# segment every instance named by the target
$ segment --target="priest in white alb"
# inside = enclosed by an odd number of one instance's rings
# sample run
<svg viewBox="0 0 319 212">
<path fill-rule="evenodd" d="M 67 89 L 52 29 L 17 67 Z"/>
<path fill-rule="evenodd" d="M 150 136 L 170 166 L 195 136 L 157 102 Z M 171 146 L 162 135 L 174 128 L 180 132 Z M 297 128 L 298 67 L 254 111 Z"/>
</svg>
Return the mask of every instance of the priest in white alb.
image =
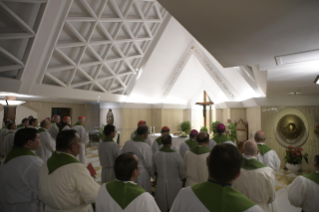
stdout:
<svg viewBox="0 0 319 212">
<path fill-rule="evenodd" d="M 162 140 L 163 135 L 168 134 L 169 136 L 170 131 L 169 127 L 165 126 L 163 128 L 162 126 L 161 132 L 161 136 L 155 139 L 155 142 L 154 140 L 152 146 L 153 154 L 154 154 L 160 149 L 163 147 Z M 172 144 L 171 148 L 176 151 L 176 149 Z"/>
<path fill-rule="evenodd" d="M 63 119 L 62 123 L 60 127 L 59 131 L 70 130 L 71 128 L 71 117 L 69 116 L 64 116 Z"/>
<path fill-rule="evenodd" d="M 58 115 L 54 115 L 52 118 L 52 120 L 50 124 L 50 127 L 48 131 L 53 139 L 56 140 L 56 137 L 59 132 L 59 128 L 58 124 L 60 123 L 60 116 Z"/>
<path fill-rule="evenodd" d="M 234 145 L 228 144 L 217 144 L 212 150 L 206 162 L 209 170 L 209 176 L 205 182 L 199 183 L 182 189 L 177 196 L 170 211 L 171 212 L 264 212 L 259 206 L 232 187 L 233 182 L 235 181 L 240 174 L 240 170 L 243 160 L 242 156 L 238 149 Z"/>
<path fill-rule="evenodd" d="M 98 193 L 96 201 L 96 212 L 160 212 L 160 211 L 154 200 L 153 196 L 152 196 L 141 187 L 134 182 L 139 174 L 139 162 L 137 157 L 132 153 L 124 153 L 115 160 L 114 168 L 116 179 L 108 183 L 102 185 Z"/>
<path fill-rule="evenodd" d="M 254 136 L 254 138 L 257 143 L 259 151 L 257 158 L 261 163 L 263 163 L 272 168 L 276 171 L 279 171 L 281 162 L 276 152 L 269 147 L 264 143 L 266 139 L 265 133 L 262 131 L 257 131 Z"/>
<path fill-rule="evenodd" d="M 8 126 L 11 122 L 12 124 L 12 121 L 8 119 L 9 120 L 6 120 L 3 127 L 1 128 L 0 133 L 0 153 L 3 157 L 5 154 L 5 149 L 4 140 L 5 136 L 9 130 L 8 131 L 7 124 Z"/>
<path fill-rule="evenodd" d="M 137 156 L 139 163 L 139 175 L 136 179 L 135 182 L 144 189 L 148 192 L 151 193 L 151 187 L 150 178 L 153 174 L 153 153 L 150 145 L 146 143 L 146 140 L 149 134 L 147 125 L 140 125 L 137 130 L 137 136 L 136 136 L 132 139 L 127 141 L 124 145 L 121 152 L 125 153 L 130 152 L 135 153 L 133 154 Z"/>
<path fill-rule="evenodd" d="M 7 212 L 43 212 L 43 205 L 39 197 L 40 196 L 39 181 L 39 170 L 44 161 L 33 152 L 35 150 L 40 146 L 40 137 L 36 129 L 30 128 L 26 128 L 18 131 L 15 135 L 14 146 L 11 152 L 9 152 L 3 160 L 0 170 L 0 211 Z"/>
<path fill-rule="evenodd" d="M 145 140 L 145 142 L 151 146 L 152 146 L 152 142 L 150 138 L 151 137 L 147 137 Z M 146 125 L 146 121 L 142 120 L 138 122 L 137 127 L 141 126 L 142 125 Z M 137 128 L 135 131 L 131 133 L 131 139 L 132 139 L 138 135 L 137 132 Z"/>
<path fill-rule="evenodd" d="M 14 140 L 16 128 L 16 124 L 15 123 L 11 123 L 7 126 L 8 130 L 8 131 L 5 136 L 4 141 L 4 150 L 5 155 L 9 153 L 12 149 L 14 145 Z"/>
<path fill-rule="evenodd" d="M 296 177 L 294 181 L 288 186 L 288 199 L 293 206 L 301 208 L 305 212 L 314 212 L 318 211 L 319 207 L 319 154 L 316 154 L 314 162 L 314 166 L 316 171 L 313 173 L 300 176 Z"/>
<path fill-rule="evenodd" d="M 40 135 L 41 141 L 41 147 L 36 150 L 36 154 L 40 157 L 45 161 L 49 158 L 50 158 L 53 152 L 54 150 L 55 152 L 55 140 L 53 139 L 48 131 L 48 130 L 50 127 L 50 122 L 46 119 L 45 119 L 41 121 L 40 126 L 41 126 L 38 131 Z"/>
<path fill-rule="evenodd" d="M 79 154 L 81 146 L 80 138 L 75 130 L 66 130 L 59 133 L 56 140 L 56 150 L 48 160 L 43 165 L 38 173 L 40 177 L 39 184 L 40 188 L 41 198 L 45 204 L 45 212 L 57 212 L 61 211 L 68 212 L 94 212 L 91 204 L 95 202 L 100 185 L 95 182 L 86 166 L 77 160 L 76 156 Z"/>
<path fill-rule="evenodd" d="M 182 187 L 182 180 L 184 177 L 184 165 L 183 160 L 180 154 L 171 148 L 172 142 L 172 137 L 168 134 L 164 134 L 161 139 L 163 147 L 158 151 L 154 154 L 154 170 L 157 174 L 156 181 L 156 188 L 155 199 L 161 211 L 168 211 L 171 207 L 176 196 Z"/>
<path fill-rule="evenodd" d="M 116 134 L 117 133 L 114 125 L 107 124 L 104 128 L 105 139 L 100 142 L 99 144 L 98 151 L 99 155 L 100 163 L 102 167 L 101 180 L 101 184 L 109 182 L 115 179 L 114 169 L 114 165 L 115 159 L 119 156 L 120 152 L 120 148 L 118 144 L 113 140 Z"/>
<path fill-rule="evenodd" d="M 88 136 L 88 132 L 87 134 L 86 130 L 83 125 L 84 125 L 85 121 L 85 117 L 81 116 L 78 117 L 78 122 L 76 122 L 72 129 L 76 130 L 79 136 L 80 136 L 81 142 L 81 148 L 80 152 L 78 156 L 79 161 L 83 163 L 85 165 L 87 165 L 86 150 L 86 145 L 89 141 Z"/>
<path fill-rule="evenodd" d="M 262 208 L 265 212 L 272 211 L 277 211 L 275 204 L 275 196 L 276 192 L 275 185 L 275 173 L 273 169 L 262 163 L 257 160 L 257 156 L 258 148 L 256 142 L 249 140 L 244 143 L 243 148 L 244 153 L 243 158 L 244 162 L 242 167 L 240 176 L 233 182 L 233 187 L 239 191 Z"/>
<path fill-rule="evenodd" d="M 208 133 L 203 131 L 204 132 L 200 132 L 197 136 L 197 141 L 198 145 L 187 151 L 184 157 L 184 164 L 186 176 L 186 186 L 191 186 L 196 184 L 202 182 L 206 181 L 208 177 L 208 170 L 206 164 L 206 160 L 210 152 L 210 150 L 208 147 L 209 137 Z"/>
<path fill-rule="evenodd" d="M 32 128 L 36 129 L 38 126 L 38 122 L 37 118 L 31 118 L 29 121 L 29 123 L 28 128 Z"/>
<path fill-rule="evenodd" d="M 191 131 L 189 135 L 189 139 L 181 143 L 179 150 L 180 155 L 181 155 L 183 159 L 184 157 L 186 152 L 195 147 L 196 145 L 197 147 L 197 143 L 196 138 L 198 134 L 198 131 L 194 129 L 192 130 Z"/>
</svg>

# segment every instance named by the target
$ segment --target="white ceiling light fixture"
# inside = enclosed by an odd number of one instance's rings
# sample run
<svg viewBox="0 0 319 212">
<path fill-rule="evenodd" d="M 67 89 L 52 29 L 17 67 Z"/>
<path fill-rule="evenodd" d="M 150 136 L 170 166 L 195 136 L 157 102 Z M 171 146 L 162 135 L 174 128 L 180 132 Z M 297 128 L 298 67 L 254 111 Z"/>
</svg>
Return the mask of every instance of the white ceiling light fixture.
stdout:
<svg viewBox="0 0 319 212">
<path fill-rule="evenodd" d="M 314 82 L 315 84 L 319 85 L 319 75 L 318 75 L 315 80 Z"/>
<path fill-rule="evenodd" d="M 275 59 L 277 63 L 278 66 L 291 64 L 305 62 L 319 60 L 319 50 L 313 50 L 315 51 L 310 51 L 306 52 L 293 54 L 289 55 L 279 56 L 275 57 Z"/>
<path fill-rule="evenodd" d="M 0 104 L 4 106 L 17 106 L 25 103 L 25 101 L 15 100 L 0 100 Z"/>
</svg>

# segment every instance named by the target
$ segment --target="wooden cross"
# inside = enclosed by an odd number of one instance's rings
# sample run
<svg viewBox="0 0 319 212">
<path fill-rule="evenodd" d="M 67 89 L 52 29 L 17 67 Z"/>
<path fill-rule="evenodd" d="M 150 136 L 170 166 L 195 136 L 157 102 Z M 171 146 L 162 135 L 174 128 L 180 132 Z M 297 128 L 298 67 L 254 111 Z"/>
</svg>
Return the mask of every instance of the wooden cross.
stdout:
<svg viewBox="0 0 319 212">
<path fill-rule="evenodd" d="M 210 101 L 208 103 L 206 100 L 206 91 L 204 91 L 204 93 L 203 102 L 197 102 L 196 105 L 202 105 L 203 107 L 203 111 L 204 123 L 205 128 L 206 126 L 206 106 L 213 105 L 214 103 Z"/>
</svg>

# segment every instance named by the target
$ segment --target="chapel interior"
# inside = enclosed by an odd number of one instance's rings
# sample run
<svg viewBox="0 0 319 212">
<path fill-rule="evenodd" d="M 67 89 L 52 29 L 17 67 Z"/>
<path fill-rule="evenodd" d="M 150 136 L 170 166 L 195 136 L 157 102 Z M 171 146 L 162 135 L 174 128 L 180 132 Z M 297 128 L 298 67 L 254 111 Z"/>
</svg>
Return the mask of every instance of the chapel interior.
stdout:
<svg viewBox="0 0 319 212">
<path fill-rule="evenodd" d="M 255 132 L 262 129 L 266 135 L 266 144 L 276 151 L 281 161 L 281 169 L 276 172 L 276 182 L 277 200 L 279 211 L 299 211 L 288 203 L 286 187 L 300 174 L 314 172 L 312 162 L 319 149 L 319 1 L 278 0 L 260 1 L 247 0 L 235 1 L 225 0 L 221 1 L 150 0 L 0 0 L 0 117 L 2 121 L 11 116 L 18 125 L 22 119 L 31 115 L 40 121 L 56 114 L 61 116 L 69 115 L 74 124 L 80 115 L 85 117 L 85 127 L 91 138 L 86 151 L 88 162 L 92 164 L 97 174 L 96 182 L 100 182 L 101 168 L 97 151 L 98 134 L 101 127 L 107 124 L 107 117 L 112 111 L 117 132 L 116 142 L 122 147 L 136 128 L 139 120 L 145 120 L 150 129 L 150 136 L 160 133 L 162 126 L 168 126 L 177 136 L 182 130 L 180 126 L 182 122 L 189 121 L 192 129 L 199 130 L 206 125 L 209 134 L 213 135 L 211 127 L 213 122 L 227 123 L 229 117 L 233 123 L 239 123 L 237 145 L 248 139 L 253 139 Z M 279 119 L 288 114 L 297 115 L 302 120 L 304 128 L 303 137 L 296 145 L 308 153 L 310 163 L 302 162 L 302 173 L 288 172 L 285 168 L 286 146 L 277 131 Z M 204 108 L 202 102 L 210 102 Z M 296 125 L 290 125 L 292 131 Z"/>
</svg>

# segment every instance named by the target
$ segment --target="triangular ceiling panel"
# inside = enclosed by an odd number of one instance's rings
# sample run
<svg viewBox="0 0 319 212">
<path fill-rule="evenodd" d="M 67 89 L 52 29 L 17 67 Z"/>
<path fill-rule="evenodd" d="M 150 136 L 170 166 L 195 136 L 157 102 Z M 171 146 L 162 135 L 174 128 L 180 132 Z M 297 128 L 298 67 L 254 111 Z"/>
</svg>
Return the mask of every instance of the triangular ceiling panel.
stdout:
<svg viewBox="0 0 319 212">
<path fill-rule="evenodd" d="M 81 42 L 81 41 L 70 29 L 65 23 L 64 25 L 59 38 L 58 41 L 58 43 L 72 43 Z"/>
<path fill-rule="evenodd" d="M 69 66 L 73 64 L 69 64 L 71 63 L 65 59 L 57 50 L 54 50 L 53 54 L 49 63 L 49 68 L 56 67 Z"/>
<path fill-rule="evenodd" d="M 128 13 L 126 18 L 129 19 L 142 19 L 142 18 L 138 9 L 135 2 L 134 2 Z"/>
<path fill-rule="evenodd" d="M 87 41 L 89 40 L 89 36 L 90 36 L 92 30 L 94 30 L 95 24 L 94 22 L 76 22 L 78 21 L 74 22 L 73 21 L 68 23 L 81 35 L 82 39 L 83 38 Z M 94 32 L 93 33 L 94 35 Z"/>
<path fill-rule="evenodd" d="M 95 62 L 100 60 L 95 56 L 95 55 L 90 48 L 87 48 L 84 54 L 83 55 L 81 62 L 81 64 L 85 64 Z"/>
<path fill-rule="evenodd" d="M 67 84 L 69 80 L 72 76 L 74 69 L 70 70 L 66 70 L 57 72 L 54 72 L 50 73 L 50 74 L 64 83 Z"/>
<path fill-rule="evenodd" d="M 120 18 L 120 17 L 116 9 L 115 9 L 113 1 L 107 1 L 107 3 L 101 15 L 101 18 Z"/>
<path fill-rule="evenodd" d="M 103 31 L 100 26 L 101 25 L 97 25 L 94 31 L 93 32 L 92 36 L 90 41 L 92 42 L 97 41 L 108 41 L 109 39 L 105 33 Z"/>
<path fill-rule="evenodd" d="M 68 14 L 68 17 L 92 17 L 90 13 L 89 13 L 87 9 L 80 0 L 74 0 L 72 4 L 70 10 Z"/>
<path fill-rule="evenodd" d="M 62 52 L 67 56 L 73 61 L 77 64 L 79 60 L 79 58 L 81 54 L 85 47 L 70 47 L 68 48 L 60 48 L 59 50 Z"/>
</svg>

